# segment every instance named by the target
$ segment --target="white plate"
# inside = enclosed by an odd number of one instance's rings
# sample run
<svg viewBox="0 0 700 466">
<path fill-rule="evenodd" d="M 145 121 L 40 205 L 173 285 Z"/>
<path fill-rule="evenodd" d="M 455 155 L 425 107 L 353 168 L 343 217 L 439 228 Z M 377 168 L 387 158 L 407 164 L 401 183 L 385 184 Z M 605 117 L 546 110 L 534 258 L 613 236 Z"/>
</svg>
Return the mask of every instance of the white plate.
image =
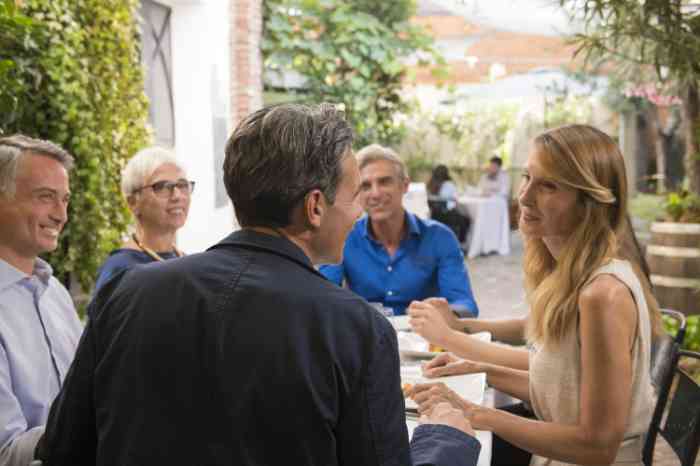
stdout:
<svg viewBox="0 0 700 466">
<path fill-rule="evenodd" d="M 406 332 L 397 332 L 399 351 L 402 356 L 420 359 L 431 359 L 441 353 L 428 351 L 429 343 L 417 334 Z M 479 340 L 487 342 L 491 341 L 491 336 L 490 332 L 480 332 L 469 335 Z"/>
</svg>

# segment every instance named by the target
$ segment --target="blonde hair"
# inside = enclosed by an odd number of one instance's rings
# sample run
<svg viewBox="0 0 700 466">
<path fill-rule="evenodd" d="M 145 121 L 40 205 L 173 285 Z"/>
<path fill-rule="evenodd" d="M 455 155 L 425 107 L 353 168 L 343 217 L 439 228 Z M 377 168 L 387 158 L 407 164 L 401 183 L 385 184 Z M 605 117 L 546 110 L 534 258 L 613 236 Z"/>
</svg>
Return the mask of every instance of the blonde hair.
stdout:
<svg viewBox="0 0 700 466">
<path fill-rule="evenodd" d="M 606 264 L 613 258 L 622 258 L 630 262 L 644 289 L 654 333 L 659 332 L 661 319 L 659 308 L 651 292 L 651 283 L 642 271 L 646 269 L 627 216 L 627 182 L 623 157 L 614 141 L 605 133 L 591 126 L 583 125 L 567 125 L 547 131 L 534 138 L 532 149 L 539 155 L 545 174 L 562 184 L 578 191 L 577 216 L 580 220 L 577 227 L 569 237 L 558 260 L 554 259 L 541 238 L 526 238 L 524 259 L 525 285 L 531 310 L 527 331 L 528 340 L 540 341 L 546 344 L 560 342 L 577 321 L 579 294 L 596 269 Z"/>
</svg>

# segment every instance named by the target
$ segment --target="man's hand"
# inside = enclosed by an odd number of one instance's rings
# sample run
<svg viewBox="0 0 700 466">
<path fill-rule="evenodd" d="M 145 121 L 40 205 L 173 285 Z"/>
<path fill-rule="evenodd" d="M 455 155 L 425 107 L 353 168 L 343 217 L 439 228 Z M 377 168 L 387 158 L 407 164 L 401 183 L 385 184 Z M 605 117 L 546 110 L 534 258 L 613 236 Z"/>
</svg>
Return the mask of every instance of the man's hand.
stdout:
<svg viewBox="0 0 700 466">
<path fill-rule="evenodd" d="M 474 437 L 475 433 L 470 422 L 466 419 L 461 411 L 452 407 L 447 403 L 439 403 L 428 413 L 421 416 L 419 420 L 420 424 L 438 424 L 450 426 L 463 432 Z"/>
<path fill-rule="evenodd" d="M 468 360 L 461 359 L 450 353 L 442 353 L 421 366 L 425 377 L 431 378 L 463 374 L 468 374 L 481 372 L 485 372 L 485 368 L 483 364 Z"/>
</svg>

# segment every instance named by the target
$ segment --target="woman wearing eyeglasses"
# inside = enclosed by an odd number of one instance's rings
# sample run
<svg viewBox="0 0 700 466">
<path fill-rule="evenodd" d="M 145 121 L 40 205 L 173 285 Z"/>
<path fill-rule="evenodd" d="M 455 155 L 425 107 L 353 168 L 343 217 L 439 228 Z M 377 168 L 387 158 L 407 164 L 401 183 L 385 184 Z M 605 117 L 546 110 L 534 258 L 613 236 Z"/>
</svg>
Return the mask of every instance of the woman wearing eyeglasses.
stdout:
<svg viewBox="0 0 700 466">
<path fill-rule="evenodd" d="M 122 192 L 135 219 L 135 231 L 127 238 L 122 247 L 112 251 L 106 261 L 100 268 L 95 286 L 95 294 L 110 277 L 134 265 L 166 260 L 184 255 L 175 245 L 175 237 L 177 230 L 185 224 L 190 206 L 191 194 L 194 188 L 194 182 L 188 180 L 184 170 L 170 151 L 159 147 L 153 147 L 139 151 L 127 164 L 122 173 Z"/>
</svg>

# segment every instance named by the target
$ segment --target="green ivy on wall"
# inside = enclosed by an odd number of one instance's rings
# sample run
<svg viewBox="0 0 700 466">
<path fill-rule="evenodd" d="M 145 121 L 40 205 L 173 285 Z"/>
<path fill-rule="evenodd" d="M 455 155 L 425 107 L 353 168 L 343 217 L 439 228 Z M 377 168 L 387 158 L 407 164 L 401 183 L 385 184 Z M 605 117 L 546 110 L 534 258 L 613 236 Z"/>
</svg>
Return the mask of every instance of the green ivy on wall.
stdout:
<svg viewBox="0 0 700 466">
<path fill-rule="evenodd" d="M 68 150 L 77 160 L 71 175 L 72 200 L 69 209 L 69 221 L 65 229 L 58 249 L 48 257 L 59 278 L 75 278 L 85 290 L 91 289 L 98 268 L 108 253 L 118 245 L 131 217 L 119 191 L 120 172 L 129 157 L 151 142 L 147 124 L 148 104 L 145 96 L 139 50 L 140 45 L 136 13 L 139 4 L 138 0 L 23 0 L 21 10 L 43 33 L 36 35 L 37 46 L 14 50 L 13 62 L 23 64 L 26 69 L 16 67 L 21 84 L 32 92 L 18 96 L 19 116 L 0 127 L 4 133 L 19 132 L 54 141 Z M 0 59 L 6 54 L 0 49 Z"/>
</svg>

